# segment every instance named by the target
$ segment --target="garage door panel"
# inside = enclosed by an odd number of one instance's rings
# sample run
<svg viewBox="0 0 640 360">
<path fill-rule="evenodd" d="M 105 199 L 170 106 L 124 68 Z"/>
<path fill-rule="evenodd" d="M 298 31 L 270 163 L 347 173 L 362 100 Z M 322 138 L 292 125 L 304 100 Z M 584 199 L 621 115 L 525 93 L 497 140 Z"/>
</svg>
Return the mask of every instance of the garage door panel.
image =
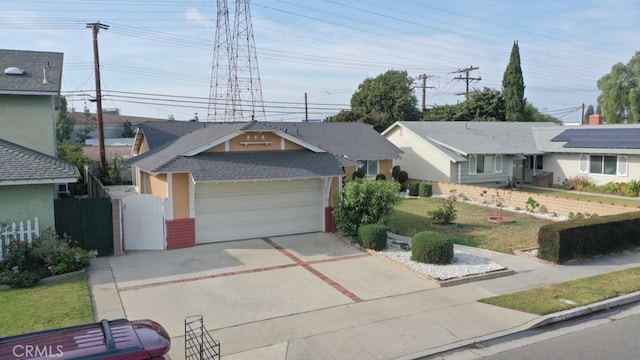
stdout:
<svg viewBox="0 0 640 360">
<path fill-rule="evenodd" d="M 322 191 L 322 182 L 319 178 L 308 180 L 277 181 L 246 183 L 196 184 L 196 242 L 203 243 L 316 231 L 322 231 L 324 213 Z"/>
</svg>

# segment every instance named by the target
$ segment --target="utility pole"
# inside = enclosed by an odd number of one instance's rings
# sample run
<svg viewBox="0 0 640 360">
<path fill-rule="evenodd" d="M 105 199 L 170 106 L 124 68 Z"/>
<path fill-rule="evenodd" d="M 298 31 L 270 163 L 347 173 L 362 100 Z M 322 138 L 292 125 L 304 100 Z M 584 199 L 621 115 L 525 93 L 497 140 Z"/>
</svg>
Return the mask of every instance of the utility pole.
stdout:
<svg viewBox="0 0 640 360">
<path fill-rule="evenodd" d="M 472 71 L 480 69 L 478 68 L 480 67 L 468 66 L 470 67 L 463 68 L 453 72 L 451 73 L 463 73 L 466 75 L 464 76 L 460 76 L 453 78 L 456 80 L 465 80 L 466 86 L 466 91 L 463 93 L 458 93 L 455 95 L 462 95 L 464 94 L 467 101 L 469 98 L 469 94 L 470 92 L 469 85 L 471 81 L 480 81 L 481 79 L 480 75 L 478 78 L 470 77 L 469 73 Z"/>
<path fill-rule="evenodd" d="M 89 23 L 85 26 L 92 29 L 94 61 L 94 73 L 96 90 L 96 102 L 97 110 L 96 108 L 97 127 L 99 151 L 99 165 L 101 177 L 104 177 L 107 173 L 104 140 L 102 105 L 100 74 L 98 43 L 98 33 L 100 29 L 107 30 L 110 26 L 97 22 L 95 23 Z"/>
<path fill-rule="evenodd" d="M 307 98 L 307 94 L 305 91 L 304 95 L 305 105 L 305 122 L 308 122 L 308 105 Z"/>
<path fill-rule="evenodd" d="M 431 89 L 435 89 L 435 87 L 431 86 L 427 87 L 426 84 L 427 79 L 433 77 L 432 75 L 421 74 L 417 79 L 422 80 L 422 87 L 421 85 L 422 91 L 422 112 L 424 113 L 426 110 L 426 90 L 427 88 Z"/>
<path fill-rule="evenodd" d="M 586 104 L 582 103 L 582 111 L 581 124 L 585 124 L 585 105 Z"/>
</svg>

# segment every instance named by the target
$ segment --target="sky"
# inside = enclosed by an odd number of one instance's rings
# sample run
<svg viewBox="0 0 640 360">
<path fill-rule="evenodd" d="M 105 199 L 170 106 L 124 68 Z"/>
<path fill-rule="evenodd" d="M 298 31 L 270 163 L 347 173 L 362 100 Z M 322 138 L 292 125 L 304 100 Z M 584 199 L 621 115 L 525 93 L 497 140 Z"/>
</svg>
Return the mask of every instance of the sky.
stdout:
<svg viewBox="0 0 640 360">
<path fill-rule="evenodd" d="M 249 4 L 266 117 L 270 121 L 299 121 L 305 118 L 304 101 L 306 92 L 309 119 L 322 119 L 349 107 L 351 96 L 365 79 L 375 77 L 391 69 L 404 70 L 421 86 L 420 75 L 427 75 L 426 106 L 453 104 L 464 100 L 465 83 L 454 78 L 464 75 L 454 71 L 471 66 L 479 68 L 469 74 L 482 79 L 471 83 L 470 87 L 499 89 L 514 40 L 518 41 L 527 100 L 543 112 L 558 117 L 565 122 L 580 122 L 582 105 L 596 104 L 598 94 L 597 81 L 617 62 L 626 63 L 640 48 L 640 0 L 539 0 L 535 1 L 515 0 L 253 0 Z M 212 71 L 217 6 L 215 1 L 187 0 L 0 0 L 0 47 L 6 49 L 64 52 L 62 93 L 67 96 L 70 106 L 80 111 L 86 106 L 94 112 L 95 81 L 93 75 L 92 33 L 85 24 L 97 22 L 108 25 L 110 29 L 99 31 L 99 45 L 103 108 L 117 108 L 125 115 L 176 119 L 207 118 Z M 232 24 L 235 5 L 232 1 L 229 5 Z M 416 87 L 416 95 L 420 102 L 422 89 Z"/>
</svg>

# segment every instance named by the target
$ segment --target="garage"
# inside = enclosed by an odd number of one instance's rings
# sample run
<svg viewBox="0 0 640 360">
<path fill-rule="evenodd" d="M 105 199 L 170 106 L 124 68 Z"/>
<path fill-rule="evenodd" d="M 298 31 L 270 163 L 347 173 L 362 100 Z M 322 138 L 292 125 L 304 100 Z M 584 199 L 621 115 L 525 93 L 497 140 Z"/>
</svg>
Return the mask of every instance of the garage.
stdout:
<svg viewBox="0 0 640 360">
<path fill-rule="evenodd" d="M 319 231 L 323 230 L 324 216 L 322 179 L 308 179 L 304 180 L 283 180 L 248 182 L 197 183 L 195 193 L 195 214 L 196 240 L 197 244 L 271 236 Z"/>
</svg>

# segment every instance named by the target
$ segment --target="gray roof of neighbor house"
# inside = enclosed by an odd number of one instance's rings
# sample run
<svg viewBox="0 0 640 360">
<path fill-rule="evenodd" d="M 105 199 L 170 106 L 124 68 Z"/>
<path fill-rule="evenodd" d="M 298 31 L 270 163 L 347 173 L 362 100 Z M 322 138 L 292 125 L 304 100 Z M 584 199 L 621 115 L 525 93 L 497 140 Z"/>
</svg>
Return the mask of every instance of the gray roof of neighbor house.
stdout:
<svg viewBox="0 0 640 360">
<path fill-rule="evenodd" d="M 55 183 L 74 182 L 81 176 L 76 166 L 65 161 L 59 159 L 13 143 L 0 138 L 0 185 L 9 185 L 33 183 Z"/>
<path fill-rule="evenodd" d="M 289 151 L 236 152 L 201 153 L 194 156 L 184 156 L 176 157 L 173 161 L 158 169 L 159 172 L 180 172 L 187 171 L 191 173 L 195 181 L 229 181 L 290 179 L 326 177 L 343 175 L 339 163 L 335 157 L 328 153 L 316 153 L 304 150 L 291 150 Z"/>
<path fill-rule="evenodd" d="M 54 52 L 27 51 L 19 50 L 8 50 L 0 49 L 0 94 L 38 94 L 55 95 L 59 93 L 61 85 L 63 58 L 63 54 Z M 22 74 L 6 74 L 6 69 L 15 67 L 24 71 Z M 43 68 L 47 68 L 46 73 L 46 82 L 45 76 Z"/>
<path fill-rule="evenodd" d="M 462 161 L 461 157 L 470 154 L 538 154 L 542 153 L 537 144 L 534 135 L 534 129 L 562 129 L 562 127 L 552 123 L 530 122 L 424 122 L 398 122 L 398 124 L 410 130 L 427 141 L 436 145 L 455 161 Z"/>
<path fill-rule="evenodd" d="M 370 125 L 358 123 L 283 123 L 266 122 L 240 123 L 205 123 L 183 122 L 176 121 L 168 122 L 148 122 L 141 125 L 140 129 L 150 147 L 150 151 L 133 158 L 127 162 L 148 171 L 159 172 L 168 162 L 224 137 L 245 131 L 266 131 L 281 132 L 302 142 L 318 148 L 331 154 L 337 158 L 340 165 L 354 165 L 360 160 L 370 160 L 399 158 L 402 151 L 379 134 Z M 179 171 L 174 166 L 172 171 Z"/>
</svg>

